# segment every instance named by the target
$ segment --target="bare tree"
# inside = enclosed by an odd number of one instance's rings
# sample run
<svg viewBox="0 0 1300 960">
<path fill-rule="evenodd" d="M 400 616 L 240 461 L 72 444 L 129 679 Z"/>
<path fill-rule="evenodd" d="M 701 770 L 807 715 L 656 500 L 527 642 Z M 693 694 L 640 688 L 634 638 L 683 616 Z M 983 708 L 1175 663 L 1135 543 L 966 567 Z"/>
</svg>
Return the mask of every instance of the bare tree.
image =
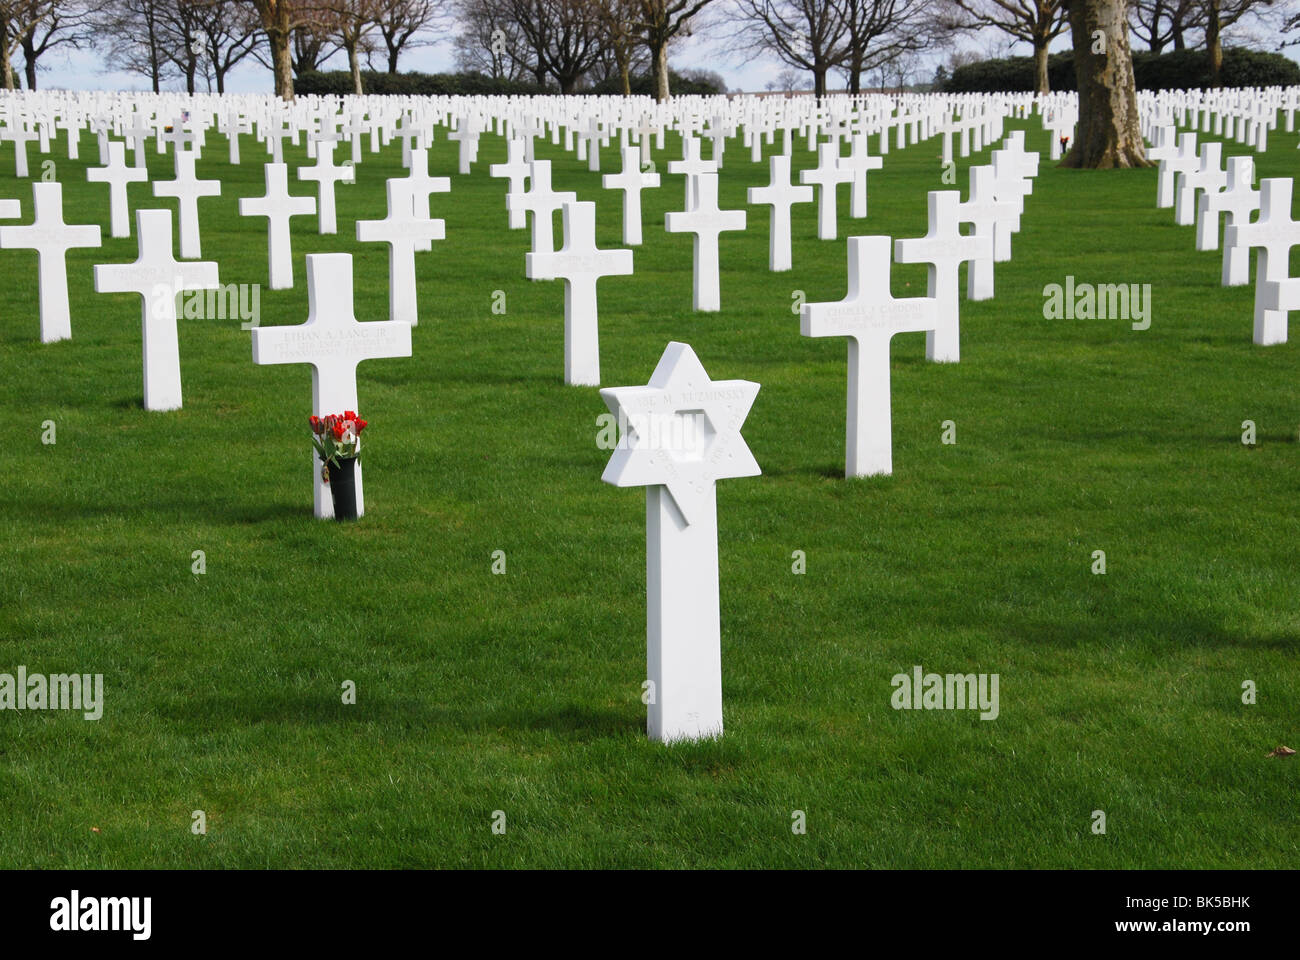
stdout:
<svg viewBox="0 0 1300 960">
<path fill-rule="evenodd" d="M 788 66 L 812 73 L 814 94 L 820 99 L 826 92 L 826 78 L 829 71 L 843 60 L 847 52 L 847 31 L 841 5 L 834 0 L 736 0 L 735 9 L 741 24 L 740 36 L 747 38 L 749 50 L 769 52 Z"/>
<path fill-rule="evenodd" d="M 258 15 L 260 27 L 266 37 L 274 80 L 274 93 L 286 101 L 294 100 L 292 47 L 295 30 L 313 25 L 321 19 L 322 13 L 317 0 L 237 0 L 251 5 Z"/>
<path fill-rule="evenodd" d="M 176 69 L 184 79 L 187 93 L 193 94 L 196 88 L 195 81 L 204 47 L 200 34 L 200 0 L 158 0 L 156 7 L 159 25 L 161 53 Z"/>
<path fill-rule="evenodd" d="M 632 22 L 650 54 L 653 85 L 657 101 L 665 101 L 670 97 L 668 54 L 669 45 L 677 36 L 689 34 L 693 19 L 713 0 L 631 0 Z"/>
<path fill-rule="evenodd" d="M 1220 87 L 1222 70 L 1222 34 L 1224 30 L 1238 23 L 1249 15 L 1258 13 L 1264 8 L 1271 7 L 1275 0 L 1201 0 L 1201 17 L 1205 33 L 1205 44 L 1209 59 L 1209 80 L 1212 87 Z"/>
<path fill-rule="evenodd" d="M 637 50 L 640 44 L 636 17 L 635 0 L 588 0 L 601 30 L 602 55 L 612 59 L 619 76 L 623 95 L 628 96 L 631 92 L 631 73 Z"/>
<path fill-rule="evenodd" d="M 802 71 L 786 67 L 777 74 L 773 88 L 786 92 L 796 92 L 808 89 L 809 85 Z"/>
<path fill-rule="evenodd" d="M 255 51 L 262 40 L 254 13 L 242 5 L 217 2 L 202 2 L 198 5 L 198 25 L 204 58 L 211 69 L 218 93 L 225 93 L 225 80 L 231 69 Z"/>
<path fill-rule="evenodd" d="M 1152 53 L 1160 54 L 1166 45 L 1172 44 L 1174 50 L 1186 49 L 1187 35 L 1201 26 L 1200 0 L 1130 0 L 1130 24 L 1135 36 L 1145 44 Z"/>
<path fill-rule="evenodd" d="M 387 52 L 387 72 L 394 75 L 397 71 L 398 59 L 403 50 L 426 45 L 436 41 L 429 33 L 429 27 L 445 23 L 449 18 L 449 0 L 380 0 L 376 17 L 377 26 Z"/>
<path fill-rule="evenodd" d="M 52 48 L 63 45 L 79 49 L 90 42 L 94 35 L 91 26 L 92 7 L 84 0 L 43 0 L 44 14 L 21 39 L 27 90 L 37 90 L 37 66 L 40 57 Z"/>
<path fill-rule="evenodd" d="M 911 63 L 914 55 L 926 50 L 935 40 L 948 36 L 953 31 L 941 21 L 934 0 L 839 0 L 847 33 L 847 42 L 842 64 L 848 77 L 848 90 L 852 95 L 861 92 L 861 76 L 864 71 L 900 60 Z"/>
<path fill-rule="evenodd" d="M 163 8 L 166 0 L 116 0 L 98 9 L 93 16 L 95 30 L 104 51 L 107 63 L 125 72 L 137 74 L 149 80 L 155 93 L 160 91 L 162 82 L 171 77 L 174 66 L 167 56 Z M 0 0 L 1 5 L 9 0 Z"/>
<path fill-rule="evenodd" d="M 988 27 L 1001 31 L 1032 46 L 1035 68 L 1035 92 L 1042 94 L 1049 92 L 1048 68 L 1048 51 L 1051 41 L 1063 32 L 1068 24 L 1061 0 L 945 0 L 944 23 L 954 28 L 976 30 Z M 1167 0 L 1154 0 L 1159 3 Z"/>
<path fill-rule="evenodd" d="M 540 86 L 548 75 L 555 79 L 564 94 L 572 93 L 577 83 L 598 59 L 602 51 L 600 25 L 590 4 L 585 0 L 500 0 L 505 12 L 517 27 L 535 58 L 535 76 Z"/>
<path fill-rule="evenodd" d="M 297 77 L 308 72 L 317 71 L 340 49 L 332 36 L 318 22 L 305 22 L 293 30 L 291 61 L 292 70 Z M 269 69 L 271 65 L 269 59 L 258 56 Z"/>
<path fill-rule="evenodd" d="M 458 19 L 461 29 L 456 38 L 455 47 L 458 67 L 462 70 L 482 73 L 496 80 L 523 81 L 533 72 L 528 45 L 519 27 L 499 4 L 490 0 L 461 0 L 458 9 Z"/>
<path fill-rule="evenodd" d="M 1104 169 L 1152 166 L 1146 157 L 1141 135 L 1128 33 L 1127 0 L 1067 0 L 1079 99 L 1079 116 L 1075 141 L 1061 165 L 1065 167 Z"/>
<path fill-rule="evenodd" d="M 917 58 L 911 54 L 904 54 L 889 60 L 881 62 L 871 69 L 875 79 L 875 90 L 881 92 L 902 93 L 911 83 L 918 68 Z"/>
<path fill-rule="evenodd" d="M 353 91 L 356 95 L 364 94 L 360 69 L 360 53 L 365 52 L 368 34 L 377 27 L 382 0 L 321 0 L 320 25 L 334 37 L 347 56 Z"/>
<path fill-rule="evenodd" d="M 13 68 L 13 56 L 20 48 L 23 41 L 40 22 L 45 15 L 47 5 L 41 0 L 0 0 L 0 74 L 5 90 L 15 90 L 15 80 Z"/>
</svg>

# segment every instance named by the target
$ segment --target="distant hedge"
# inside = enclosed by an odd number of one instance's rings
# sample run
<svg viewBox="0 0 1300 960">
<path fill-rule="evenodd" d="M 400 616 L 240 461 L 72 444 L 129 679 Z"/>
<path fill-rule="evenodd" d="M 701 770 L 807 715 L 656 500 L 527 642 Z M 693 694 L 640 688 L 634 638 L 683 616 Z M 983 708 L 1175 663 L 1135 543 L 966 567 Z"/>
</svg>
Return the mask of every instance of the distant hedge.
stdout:
<svg viewBox="0 0 1300 960">
<path fill-rule="evenodd" d="M 713 82 L 697 77 L 685 76 L 669 70 L 669 86 L 671 95 L 700 95 L 705 96 L 727 93 L 726 89 Z M 653 79 L 650 74 L 631 75 L 629 82 L 631 95 L 654 96 Z M 593 85 L 583 92 L 595 95 L 622 95 L 621 78 L 614 77 Z"/>
<path fill-rule="evenodd" d="M 1203 50 L 1184 50 L 1158 54 L 1137 50 L 1132 54 L 1136 89 L 1198 89 L 1209 87 L 1208 53 Z M 1028 92 L 1034 89 L 1034 65 L 1031 56 L 981 61 L 956 68 L 944 87 L 946 92 Z M 1300 65 L 1279 53 L 1266 53 L 1239 48 L 1224 49 L 1221 82 L 1224 87 L 1255 87 L 1300 85 Z M 1062 52 L 1048 57 L 1049 85 L 1053 91 L 1075 90 L 1076 85 L 1072 52 Z"/>
<path fill-rule="evenodd" d="M 391 74 L 364 70 L 361 75 L 364 93 L 376 95 L 423 96 L 526 95 L 545 93 L 545 89 L 534 84 L 494 79 L 478 73 L 448 74 L 428 74 L 416 72 Z M 347 71 L 305 72 L 294 79 L 294 90 L 297 95 L 329 95 L 344 96 L 353 93 L 351 73 Z"/>
<path fill-rule="evenodd" d="M 478 95 L 532 95 L 556 92 L 532 83 L 496 80 L 479 73 L 445 74 L 406 73 L 390 74 L 364 70 L 361 75 L 364 93 L 376 95 L 423 95 L 427 96 Z M 347 95 L 353 93 L 351 73 L 347 71 L 307 72 L 294 79 L 294 90 L 297 95 Z M 670 91 L 675 95 L 711 95 L 727 92 L 716 84 L 702 78 L 670 72 Z M 587 88 L 579 93 L 614 95 L 621 94 L 621 81 L 616 77 Z M 633 75 L 630 79 L 631 94 L 653 96 L 652 78 L 648 75 Z"/>
</svg>

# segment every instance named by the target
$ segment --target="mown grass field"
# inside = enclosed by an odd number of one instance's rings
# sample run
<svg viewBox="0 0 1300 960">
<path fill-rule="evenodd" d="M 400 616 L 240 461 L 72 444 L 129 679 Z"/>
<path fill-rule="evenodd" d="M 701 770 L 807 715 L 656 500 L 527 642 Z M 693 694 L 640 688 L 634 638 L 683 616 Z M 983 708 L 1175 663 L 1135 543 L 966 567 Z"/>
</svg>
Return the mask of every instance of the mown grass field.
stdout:
<svg viewBox="0 0 1300 960">
<path fill-rule="evenodd" d="M 43 347 L 38 341 L 35 252 L 0 250 L 0 401 L 5 423 L 0 510 L 0 671 L 103 673 L 105 716 L 0 711 L 0 867 L 1293 867 L 1297 762 L 1264 755 L 1299 739 L 1300 463 L 1297 345 L 1251 345 L 1252 288 L 1219 286 L 1219 254 L 1194 251 L 1194 232 L 1154 206 L 1155 173 L 1057 170 L 1037 120 L 1019 126 L 1045 158 L 1009 263 L 998 265 L 995 300 L 962 304 L 961 364 L 927 364 L 922 334 L 899 335 L 893 347 L 894 476 L 844 480 L 845 341 L 803 339 L 791 302 L 844 296 L 846 235 L 924 233 L 927 190 L 942 189 L 938 140 L 891 152 L 871 178 L 869 218 L 853 221 L 842 189 L 839 241 L 817 241 L 815 204 L 795 207 L 793 272 L 767 272 L 767 207 L 749 207 L 750 230 L 722 237 L 722 312 L 691 311 L 691 237 L 664 233 L 663 213 L 683 207 L 682 178 L 663 173 L 680 142 L 655 155 L 665 185 L 643 195 L 645 232 L 632 275 L 600 282 L 601 361 L 605 385 L 644 384 L 669 340 L 689 341 L 714 379 L 747 378 L 763 385 L 743 432 L 764 475 L 718 484 L 725 738 L 666 747 L 645 740 L 644 493 L 601 484 L 597 390 L 563 385 L 563 285 L 524 279 L 528 232 L 506 230 L 505 183 L 486 174 L 506 145 L 485 135 L 472 176 L 456 176 L 455 147 L 439 130 L 429 166 L 454 186 L 432 202 L 448 238 L 417 258 L 420 310 L 412 358 L 364 362 L 358 380 L 367 433 L 365 519 L 350 527 L 313 519 L 307 465 L 310 374 L 306 366 L 256 367 L 239 321 L 180 321 L 184 410 L 157 414 L 141 409 L 140 298 L 93 292 L 92 264 L 135 260 L 135 240 L 108 239 L 108 188 L 84 180 L 96 152 L 88 134 L 75 163 L 53 148 L 69 221 L 104 225 L 104 249 L 69 254 L 73 340 Z M 293 221 L 296 289 L 261 293 L 263 325 L 306 320 L 305 253 L 353 253 L 359 319 L 387 318 L 387 247 L 356 243 L 354 221 L 383 217 L 385 178 L 402 174 L 398 147 L 364 157 L 354 186 L 339 186 L 339 235 L 320 237 L 310 216 Z M 237 168 L 213 131 L 198 170 L 223 182 L 221 198 L 200 201 L 204 258 L 219 261 L 222 282 L 267 283 L 265 220 L 237 216 L 237 198 L 262 195 L 262 149 L 248 136 Z M 1001 715 L 890 709 L 891 677 L 918 664 L 935 673 L 999 673 Z M 1135 332 L 1126 320 L 1044 320 L 1043 288 L 1070 275 L 1079 282 L 1152 284 L 1152 327 Z M 555 185 L 598 203 L 598 243 L 620 245 L 621 196 L 559 147 L 538 143 L 538 156 L 555 160 Z M 768 181 L 736 139 L 726 153 L 721 205 L 744 209 L 745 189 Z M 1295 173 L 1297 135 L 1276 132 L 1258 166 L 1261 177 Z M 0 196 L 31 201 L 7 143 L 0 151 Z M 924 267 L 894 266 L 895 295 L 924 293 Z M 132 207 L 175 205 L 134 184 Z M 170 180 L 171 161 L 149 147 L 151 176 Z M 957 444 L 940 443 L 942 421 L 956 421 Z M 1092 551 L 1106 551 L 1107 574 L 1092 575 Z M 1242 705 L 1244 680 L 1258 684 L 1258 704 Z M 1106 811 L 1107 834 L 1092 834 L 1092 811 Z M 1258 444 L 1240 443 L 1246 419 L 1257 423 Z M 206 812 L 208 834 L 191 833 L 193 811 Z M 192 551 L 205 550 L 207 574 L 192 574 Z M 507 574 L 490 573 L 494 550 L 506 552 Z M 807 574 L 792 574 L 792 551 L 806 552 Z M 794 810 L 806 812 L 807 834 L 791 832 Z M 57 444 L 41 443 L 44 421 L 56 422 Z M 816 161 L 799 141 L 796 169 Z"/>
</svg>

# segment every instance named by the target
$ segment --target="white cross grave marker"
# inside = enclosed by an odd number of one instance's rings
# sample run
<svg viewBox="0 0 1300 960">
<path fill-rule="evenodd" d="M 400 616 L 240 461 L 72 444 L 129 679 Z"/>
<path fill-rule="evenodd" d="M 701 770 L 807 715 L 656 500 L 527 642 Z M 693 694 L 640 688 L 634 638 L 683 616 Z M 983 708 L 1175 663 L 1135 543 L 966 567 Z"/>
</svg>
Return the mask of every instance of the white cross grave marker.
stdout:
<svg viewBox="0 0 1300 960">
<path fill-rule="evenodd" d="M 86 177 L 89 182 L 108 183 L 110 190 L 110 236 L 114 238 L 126 238 L 130 236 L 130 224 L 127 185 L 133 182 L 148 182 L 148 170 L 127 165 L 125 161 L 125 143 L 115 141 L 108 144 L 108 162 L 106 166 L 86 169 Z"/>
<path fill-rule="evenodd" d="M 597 306 L 597 281 L 604 276 L 629 275 L 633 273 L 633 253 L 629 250 L 598 250 L 595 243 L 595 202 L 568 202 L 563 207 L 564 244 L 558 252 L 526 254 L 526 275 L 531 279 L 565 279 L 565 384 L 598 386 L 600 381 Z M 636 154 L 636 147 L 624 148 Z"/>
<path fill-rule="evenodd" d="M 1228 160 L 1228 183 L 1226 189 L 1216 193 L 1208 192 L 1201 195 L 1198 205 L 1197 250 L 1213 250 L 1219 246 L 1219 214 L 1223 212 L 1226 226 L 1249 223 L 1251 215 L 1260 207 L 1260 192 L 1253 188 L 1255 173 L 1253 157 L 1237 156 Z M 1249 249 L 1227 243 L 1225 238 L 1220 282 L 1224 286 L 1244 285 L 1249 282 Z"/>
<path fill-rule="evenodd" d="M 1009 221 L 1015 214 L 1015 202 L 995 200 L 994 169 L 991 165 L 976 165 L 969 168 L 969 199 L 957 205 L 958 223 L 972 223 L 972 235 L 990 240 L 990 255 L 978 257 L 971 261 L 967 275 L 967 297 L 971 300 L 985 300 L 994 297 L 994 269 L 998 223 Z"/>
<path fill-rule="evenodd" d="M 182 259 L 197 259 L 201 257 L 200 227 L 197 202 L 200 197 L 212 197 L 221 195 L 221 180 L 198 180 L 195 171 L 196 154 L 178 149 L 174 153 L 174 166 L 176 179 L 169 181 L 156 181 L 152 184 L 155 197 L 175 197 L 178 201 L 178 221 L 180 237 L 180 254 Z"/>
<path fill-rule="evenodd" d="M 791 270 L 792 260 L 791 210 L 793 204 L 811 202 L 814 198 L 813 186 L 794 186 L 790 180 L 790 156 L 774 155 L 769 158 L 770 180 L 768 186 L 748 188 L 747 199 L 750 204 L 766 204 L 770 206 L 769 230 L 769 270 L 775 272 Z"/>
<path fill-rule="evenodd" d="M 932 298 L 894 298 L 890 291 L 890 238 L 886 236 L 865 236 L 848 238 L 848 292 L 844 301 L 804 304 L 801 314 L 801 334 L 810 337 L 844 336 L 849 338 L 845 476 L 868 476 L 892 473 L 892 430 L 890 376 L 890 341 L 895 333 L 932 331 L 940 322 L 938 301 Z"/>
<path fill-rule="evenodd" d="M 868 217 L 868 171 L 883 168 L 883 158 L 869 155 L 867 135 L 863 132 L 852 136 L 850 156 L 840 159 L 841 166 L 852 172 L 851 201 L 850 216 L 858 219 Z"/>
<path fill-rule="evenodd" d="M 413 327 L 418 323 L 418 307 L 416 283 L 415 254 L 422 244 L 445 238 L 445 221 L 416 217 L 414 200 L 404 179 L 389 179 L 386 184 L 387 215 L 384 220 L 356 222 L 356 234 L 358 242 L 378 242 L 388 244 L 390 253 L 390 320 L 406 322 Z"/>
<path fill-rule="evenodd" d="M 833 240 L 837 238 L 837 187 L 844 183 L 852 183 L 855 177 L 855 171 L 840 164 L 838 143 L 822 143 L 818 147 L 818 164 L 816 168 L 803 170 L 800 174 L 800 184 L 815 184 L 818 188 L 818 239 Z"/>
<path fill-rule="evenodd" d="M 216 289 L 219 285 L 217 264 L 212 262 L 179 262 L 173 258 L 172 216 L 169 210 L 144 209 L 136 211 L 139 256 L 132 264 L 96 264 L 94 271 L 96 291 L 102 293 L 137 293 L 142 299 L 144 408 L 148 410 L 173 410 L 182 407 L 181 374 L 179 356 L 176 301 L 180 293 L 191 290 Z"/>
<path fill-rule="evenodd" d="M 0 226 L 0 248 L 8 249 L 23 248 L 37 250 L 41 342 L 48 343 L 71 338 L 71 325 L 67 281 L 66 252 L 72 248 L 97 248 L 101 246 L 101 231 L 99 225 L 66 225 L 63 220 L 62 185 L 57 182 L 38 182 L 33 185 L 34 222 L 29 226 Z M 0 208 L 0 215 L 10 212 Z"/>
<path fill-rule="evenodd" d="M 529 174 L 529 165 L 525 158 L 526 150 L 525 141 L 518 139 L 511 139 L 507 146 L 507 159 L 505 163 L 490 165 L 489 175 L 495 178 L 506 178 L 508 183 L 508 194 L 522 194 L 525 189 L 525 182 Z M 523 229 L 526 225 L 526 212 L 523 207 L 508 210 L 508 225 L 510 229 Z"/>
<path fill-rule="evenodd" d="M 711 173 L 716 174 L 718 167 L 714 161 L 701 159 L 701 142 L 692 135 L 685 135 L 682 142 L 683 156 L 682 160 L 669 161 L 667 167 L 669 174 L 685 174 L 685 205 L 687 210 L 693 209 L 697 202 L 696 187 L 700 176 Z"/>
<path fill-rule="evenodd" d="M 512 213 L 517 210 L 532 214 L 531 244 L 533 252 L 540 253 L 554 252 L 553 215 L 564 203 L 577 200 L 574 192 L 555 192 L 551 185 L 551 163 L 547 160 L 530 162 L 529 185 L 527 192 L 507 194 L 507 210 Z"/>
<path fill-rule="evenodd" d="M 306 256 L 309 305 L 309 315 L 305 324 L 284 326 L 260 326 L 252 329 L 252 352 L 254 364 L 308 363 L 312 368 L 312 415 L 319 417 L 359 409 L 356 373 L 359 363 L 368 359 L 412 356 L 411 325 L 402 321 L 357 322 L 354 312 L 352 256 L 348 254 L 311 254 Z M 333 517 L 332 497 L 322 476 L 321 464 L 314 450 L 311 454 L 314 483 L 314 513 L 317 518 Z M 361 463 L 355 466 L 357 516 L 364 514 Z"/>
<path fill-rule="evenodd" d="M 1221 167 L 1221 142 L 1202 143 L 1199 166 L 1194 170 L 1178 174 L 1175 210 L 1175 224 L 1188 227 L 1195 223 L 1198 191 L 1203 191 L 1207 193 L 1220 191 L 1226 186 L 1227 174 Z"/>
<path fill-rule="evenodd" d="M 668 233 L 689 232 L 694 234 L 693 304 L 696 311 L 718 311 L 720 307 L 719 235 L 724 231 L 745 230 L 747 214 L 743 211 L 721 210 L 718 206 L 718 173 L 701 173 L 696 178 L 696 205 L 683 212 L 670 212 L 665 215 L 665 228 Z"/>
<path fill-rule="evenodd" d="M 959 307 L 959 264 L 964 261 L 976 261 L 993 257 L 992 241 L 986 236 L 960 234 L 959 218 L 959 191 L 931 191 L 928 195 L 928 232 L 924 238 L 898 239 L 895 244 L 895 259 L 900 263 L 927 263 L 927 296 L 937 300 L 939 322 L 935 329 L 927 332 L 926 349 L 927 358 L 934 362 L 958 362 L 960 354 Z"/>
<path fill-rule="evenodd" d="M 449 177 L 431 177 L 428 170 L 428 148 L 415 148 L 410 150 L 407 158 L 408 176 L 399 180 L 412 199 L 413 211 L 415 219 L 429 221 L 431 214 L 431 194 L 436 193 L 446 193 L 451 191 L 451 182 Z M 417 240 L 416 251 L 432 251 L 432 239 Z"/>
<path fill-rule="evenodd" d="M 1259 219 L 1253 223 L 1234 224 L 1226 229 L 1225 242 L 1232 246 L 1258 247 L 1253 342 L 1258 345 L 1273 345 L 1287 342 L 1288 319 L 1286 310 L 1268 307 L 1267 282 L 1288 279 L 1291 247 L 1300 246 L 1300 223 L 1291 219 L 1293 182 L 1291 178 L 1273 178 L 1260 181 L 1261 211 Z"/>
<path fill-rule="evenodd" d="M 618 189 L 623 191 L 623 243 L 629 245 L 640 245 L 642 241 L 641 189 L 656 188 L 660 185 L 659 173 L 642 173 L 639 161 L 639 148 L 635 146 L 621 147 L 623 165 L 620 173 L 602 175 L 602 186 L 607 189 Z"/>
<path fill-rule="evenodd" d="M 27 145 L 37 138 L 37 134 L 33 133 L 29 128 L 26 121 L 19 116 L 11 114 L 4 129 L 0 134 L 0 140 L 8 140 L 14 144 L 15 154 L 15 173 L 18 178 L 27 178 L 29 174 Z"/>
<path fill-rule="evenodd" d="M 314 166 L 296 168 L 297 179 L 317 183 L 317 209 L 320 235 L 332 235 L 337 233 L 335 184 L 339 182 L 355 183 L 355 167 L 351 165 L 337 166 L 334 162 L 335 141 L 319 141 L 316 147 L 316 161 Z"/>
<path fill-rule="evenodd" d="M 268 219 L 269 285 L 271 289 L 292 289 L 294 282 L 294 275 L 290 228 L 290 217 L 316 213 L 316 198 L 289 195 L 287 166 L 283 163 L 267 163 L 265 167 L 266 195 L 258 198 L 240 198 L 239 211 L 242 216 L 260 216 Z"/>
</svg>

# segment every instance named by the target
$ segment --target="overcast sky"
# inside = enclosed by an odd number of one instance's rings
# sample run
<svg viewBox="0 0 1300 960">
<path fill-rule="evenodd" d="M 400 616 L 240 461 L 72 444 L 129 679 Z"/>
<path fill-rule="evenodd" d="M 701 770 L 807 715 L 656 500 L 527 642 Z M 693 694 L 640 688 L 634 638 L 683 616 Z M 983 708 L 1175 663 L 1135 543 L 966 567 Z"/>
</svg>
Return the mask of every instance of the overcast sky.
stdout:
<svg viewBox="0 0 1300 960">
<path fill-rule="evenodd" d="M 786 67 L 774 58 L 735 53 L 735 44 L 699 36 L 683 40 L 672 55 L 673 69 L 697 67 L 721 73 L 729 89 L 760 92 Z M 46 69 L 40 72 L 38 83 L 45 88 L 125 90 L 148 90 L 148 82 L 141 76 L 105 71 L 101 55 L 94 51 L 68 51 L 57 48 L 41 58 Z M 1011 42 L 1007 35 L 987 29 L 923 59 L 912 82 L 928 82 L 938 64 L 946 61 L 956 49 L 972 50 L 991 55 L 1029 55 L 1032 51 L 1028 44 Z M 403 54 L 399 66 L 402 71 L 447 72 L 456 70 L 451 42 L 447 40 L 429 47 L 415 49 Z M 227 77 L 228 93 L 270 93 L 272 80 L 270 70 L 249 57 Z M 326 69 L 347 69 L 346 57 L 339 53 L 326 65 Z M 1055 40 L 1052 50 L 1069 49 L 1068 32 Z M 843 81 L 834 75 L 829 82 L 832 89 L 843 87 Z M 183 89 L 183 82 L 167 84 L 170 89 Z M 1232 32 L 1225 38 L 1229 46 L 1233 44 Z M 376 66 L 383 70 L 383 61 L 376 57 Z M 1295 60 L 1295 47 L 1287 51 Z M 709 30 L 715 38 L 721 31 Z M 811 74 L 804 75 L 811 86 Z"/>
</svg>

